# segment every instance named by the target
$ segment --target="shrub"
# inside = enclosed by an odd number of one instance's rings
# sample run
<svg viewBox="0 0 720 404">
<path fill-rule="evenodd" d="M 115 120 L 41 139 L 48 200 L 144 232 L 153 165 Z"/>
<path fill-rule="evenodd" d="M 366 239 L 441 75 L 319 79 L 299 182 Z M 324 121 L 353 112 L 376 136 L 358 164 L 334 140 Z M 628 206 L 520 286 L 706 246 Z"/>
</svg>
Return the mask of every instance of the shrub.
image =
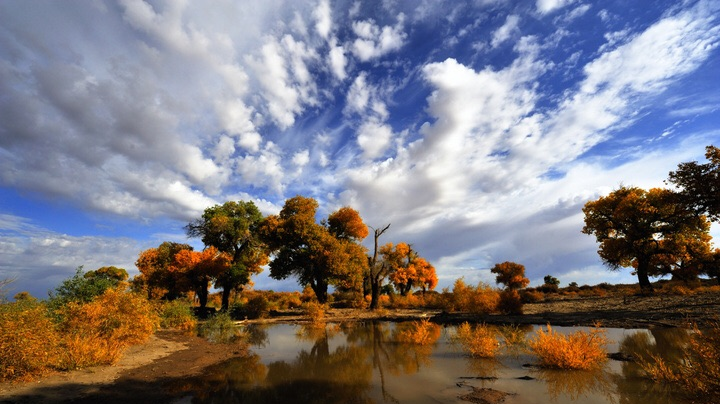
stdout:
<svg viewBox="0 0 720 404">
<path fill-rule="evenodd" d="M 236 341 L 242 334 L 241 330 L 234 322 L 229 313 L 225 312 L 220 312 L 209 319 L 198 327 L 200 335 L 212 342 L 217 343 L 228 343 Z"/>
<path fill-rule="evenodd" d="M 187 331 L 191 331 L 195 329 L 197 325 L 197 321 L 189 304 L 180 300 L 177 300 L 165 303 L 161 306 L 160 315 L 160 326 L 164 328 L 177 329 Z"/>
<path fill-rule="evenodd" d="M 463 350 L 473 357 L 482 358 L 491 358 L 495 356 L 500 347 L 498 340 L 496 331 L 485 325 L 478 325 L 474 328 L 467 322 L 465 322 L 457 327 L 455 341 L 459 343 Z"/>
<path fill-rule="evenodd" d="M 244 307 L 243 311 L 246 317 L 252 319 L 264 318 L 268 316 L 270 311 L 270 303 L 266 297 L 262 295 L 258 295 L 251 298 Z"/>
<path fill-rule="evenodd" d="M 0 380 L 20 378 L 27 378 L 45 371 L 59 364 L 59 336 L 53 323 L 47 313 L 47 309 L 44 304 L 31 301 L 23 301 L 19 302 L 0 304 L 0 358 Z"/>
<path fill-rule="evenodd" d="M 523 314 L 523 303 L 519 293 L 515 290 L 505 290 L 499 293 L 499 298 L 497 307 L 497 311 L 504 314 Z"/>
<path fill-rule="evenodd" d="M 530 289 L 522 291 L 522 292 L 521 296 L 523 303 L 535 303 L 544 300 L 544 294 L 534 289 L 530 290 Z"/>
<path fill-rule="evenodd" d="M 596 328 L 588 332 L 580 330 L 567 335 L 555 332 L 548 324 L 546 333 L 541 327 L 537 332 L 536 336 L 529 341 L 529 348 L 538 358 L 540 367 L 563 369 L 590 369 L 598 367 L 607 360 L 606 346 L 608 341 L 603 330 Z"/>
<path fill-rule="evenodd" d="M 435 343 L 440 335 L 441 329 L 440 325 L 430 322 L 427 318 L 419 321 L 415 321 L 397 326 L 404 328 L 398 333 L 397 338 L 398 341 L 412 344 L 423 345 L 429 345 Z"/>
<path fill-rule="evenodd" d="M 695 397 L 704 399 L 720 396 L 720 336 L 720 322 L 715 321 L 707 330 L 701 330 L 694 325 L 690 341 L 684 354 L 677 362 L 667 362 L 659 356 L 652 355 L 648 358 L 639 358 L 638 363 L 648 376 L 657 381 L 669 384 L 678 385 L 687 393 Z"/>
<path fill-rule="evenodd" d="M 85 304 L 71 302 L 61 309 L 63 340 L 65 349 L 63 361 L 63 368 L 73 368 L 114 363 L 126 347 L 146 341 L 152 334 L 159 322 L 159 318 L 148 301 L 138 295 L 131 293 L 124 293 L 116 289 L 109 289 L 93 301 Z"/>
<path fill-rule="evenodd" d="M 499 293 L 497 289 L 493 288 L 488 285 L 481 282 L 477 287 L 468 286 L 464 283 L 463 279 L 459 279 L 455 282 L 452 294 L 448 296 L 445 309 L 449 311 L 462 311 L 471 312 L 477 314 L 489 314 L 496 310 L 499 300 Z"/>
<path fill-rule="evenodd" d="M 324 324 L 326 312 L 326 306 L 317 302 L 307 302 L 302 305 L 303 312 L 309 317 L 311 322 L 315 324 Z"/>
</svg>

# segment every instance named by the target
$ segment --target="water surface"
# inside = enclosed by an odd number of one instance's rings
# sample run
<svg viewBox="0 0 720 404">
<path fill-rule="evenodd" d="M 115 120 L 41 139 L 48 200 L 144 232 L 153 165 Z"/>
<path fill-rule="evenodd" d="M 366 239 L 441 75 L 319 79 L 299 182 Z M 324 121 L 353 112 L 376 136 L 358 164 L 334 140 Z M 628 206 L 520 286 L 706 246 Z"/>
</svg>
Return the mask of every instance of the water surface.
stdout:
<svg viewBox="0 0 720 404">
<path fill-rule="evenodd" d="M 430 338 L 434 343 L 423 345 L 401 342 L 400 333 L 408 328 L 409 323 L 376 322 L 341 325 L 330 324 L 320 328 L 286 324 L 246 327 L 252 353 L 246 357 L 233 359 L 214 367 L 200 379 L 189 382 L 194 386 L 184 386 L 186 391 L 194 391 L 191 401 L 197 403 L 468 403 L 460 398 L 476 388 L 488 388 L 509 393 L 504 403 L 513 404 L 550 403 L 627 404 L 667 404 L 684 402 L 671 390 L 641 377 L 639 366 L 630 362 L 609 361 L 602 369 L 595 371 L 554 371 L 528 367 L 536 359 L 521 348 L 505 350 L 495 359 L 476 359 L 468 357 L 452 339 L 454 327 L 438 327 Z M 652 353 L 671 358 L 679 358 L 688 336 L 687 331 L 675 329 L 641 330 L 607 329 L 607 335 L 612 342 L 608 347 L 609 352 L 621 351 L 635 355 Z M 537 327 L 529 326 L 518 331 L 530 338 Z M 553 327 L 558 332 L 572 332 L 577 328 Z"/>
</svg>

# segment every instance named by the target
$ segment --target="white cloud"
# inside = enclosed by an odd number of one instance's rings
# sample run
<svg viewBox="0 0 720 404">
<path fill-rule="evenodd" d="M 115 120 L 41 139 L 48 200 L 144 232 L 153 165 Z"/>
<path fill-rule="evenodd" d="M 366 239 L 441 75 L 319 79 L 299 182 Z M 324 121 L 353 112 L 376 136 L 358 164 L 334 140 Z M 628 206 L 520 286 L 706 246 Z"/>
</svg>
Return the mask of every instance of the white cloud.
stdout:
<svg viewBox="0 0 720 404">
<path fill-rule="evenodd" d="M 381 157 L 390 145 L 391 141 L 394 136 L 391 127 L 388 125 L 373 121 L 366 121 L 358 130 L 357 141 L 363 152 L 364 157 L 371 159 Z"/>
<path fill-rule="evenodd" d="M 372 20 L 366 20 L 353 22 L 352 27 L 354 32 L 358 37 L 353 43 L 353 53 L 363 62 L 379 57 L 396 50 L 402 47 L 407 36 L 403 31 L 404 14 L 399 14 L 396 26 L 385 26 L 381 28 Z"/>
<path fill-rule="evenodd" d="M 576 0 L 537 0 L 536 5 L 537 9 L 540 14 L 546 14 L 558 9 L 565 7 L 574 2 Z"/>
<path fill-rule="evenodd" d="M 513 35 L 519 32 L 518 25 L 520 20 L 519 16 L 515 15 L 509 15 L 506 20 L 504 24 L 493 33 L 491 44 L 492 48 L 496 48 L 506 41 L 510 39 L 512 35 Z"/>
<path fill-rule="evenodd" d="M 0 279 L 11 278 L 17 279 L 10 286 L 10 297 L 19 291 L 28 291 L 34 296 L 42 299 L 47 297 L 47 292 L 58 286 L 61 281 L 74 275 L 76 267 L 83 265 L 86 271 L 96 269 L 103 266 L 118 266 L 126 269 L 132 277 L 138 273 L 134 263 L 140 251 L 146 247 L 137 241 L 129 238 L 116 237 L 72 236 L 51 231 L 34 224 L 28 219 L 12 215 L 2 214 L 0 220 Z"/>
<path fill-rule="evenodd" d="M 310 159 L 309 156 L 309 151 L 308 149 L 304 149 L 297 152 L 293 155 L 293 159 L 292 160 L 293 164 L 299 167 L 302 167 L 308 164 Z"/>
<path fill-rule="evenodd" d="M 331 46 L 329 54 L 329 61 L 331 68 L 331 70 L 335 77 L 339 79 L 339 80 L 343 80 L 347 77 L 346 68 L 348 61 L 345 55 L 345 51 L 344 46 L 336 45 L 334 39 L 331 43 Z"/>
<path fill-rule="evenodd" d="M 332 26 L 332 22 L 330 5 L 328 0 L 321 0 L 318 5 L 313 14 L 316 20 L 316 24 L 315 26 L 316 30 L 321 37 L 325 39 L 328 39 Z"/>
</svg>

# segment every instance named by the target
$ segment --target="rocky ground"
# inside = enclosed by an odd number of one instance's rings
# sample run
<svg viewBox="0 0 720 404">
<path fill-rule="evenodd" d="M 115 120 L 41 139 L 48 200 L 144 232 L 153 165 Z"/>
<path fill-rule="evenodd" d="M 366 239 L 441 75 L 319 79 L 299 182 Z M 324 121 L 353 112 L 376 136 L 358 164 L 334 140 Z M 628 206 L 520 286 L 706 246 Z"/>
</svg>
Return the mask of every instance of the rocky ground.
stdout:
<svg viewBox="0 0 720 404">
<path fill-rule="evenodd" d="M 206 367 L 245 353 L 244 347 L 214 344 L 196 336 L 173 331 L 159 331 L 147 343 L 129 349 L 120 361 L 114 365 L 53 374 L 31 382 L 0 384 L 0 403 L 162 403 L 183 398 L 168 394 L 163 387 L 200 373 Z M 444 323 L 458 323 L 464 321 L 499 323 L 568 325 L 593 325 L 597 323 L 607 327 L 641 328 L 686 326 L 692 323 L 703 325 L 710 321 L 717 321 L 720 315 L 720 292 L 683 296 L 631 296 L 599 297 L 555 300 L 526 304 L 523 315 L 506 316 L 498 315 L 479 316 L 435 311 L 405 310 L 381 310 L 373 313 L 366 310 L 334 309 L 328 311 L 328 321 L 366 321 L 375 319 L 397 321 L 425 318 Z M 272 318 L 258 321 L 271 322 L 285 321 L 296 322 L 306 321 L 299 313 L 287 312 Z"/>
</svg>

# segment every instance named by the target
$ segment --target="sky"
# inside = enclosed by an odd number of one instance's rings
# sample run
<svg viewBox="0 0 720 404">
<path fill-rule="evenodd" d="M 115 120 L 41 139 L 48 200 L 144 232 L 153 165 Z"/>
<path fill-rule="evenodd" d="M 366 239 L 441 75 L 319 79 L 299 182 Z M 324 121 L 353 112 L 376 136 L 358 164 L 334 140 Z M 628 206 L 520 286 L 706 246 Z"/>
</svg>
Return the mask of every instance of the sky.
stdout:
<svg viewBox="0 0 720 404">
<path fill-rule="evenodd" d="M 318 220 L 344 205 L 354 207 L 373 229 L 391 225 L 379 242 L 408 242 L 435 266 L 442 289 L 461 277 L 468 283 L 495 283 L 489 268 L 503 261 L 521 262 L 535 287 L 549 274 L 564 284 L 636 283 L 629 268 L 613 273 L 601 264 L 594 237 L 582 234 L 584 204 L 622 186 L 660 187 L 681 161 L 704 161 L 704 146 L 720 143 L 720 0 L 676 1 L 607 0 L 343 1 L 320 0 L 100 1 L 4 0 L 0 2 L 0 279 L 13 278 L 8 295 L 23 290 L 41 298 L 81 266 L 87 271 L 108 265 L 124 267 L 134 277 L 138 253 L 166 241 L 189 243 L 202 250 L 202 242 L 186 237 L 183 227 L 211 206 L 233 200 L 253 201 L 265 215 L 278 213 L 285 200 L 299 194 L 318 200 Z M 297 290 L 297 280 L 271 280 L 267 270 L 253 279 L 256 289 Z M 711 234 L 720 237 L 717 224 Z"/>
</svg>

